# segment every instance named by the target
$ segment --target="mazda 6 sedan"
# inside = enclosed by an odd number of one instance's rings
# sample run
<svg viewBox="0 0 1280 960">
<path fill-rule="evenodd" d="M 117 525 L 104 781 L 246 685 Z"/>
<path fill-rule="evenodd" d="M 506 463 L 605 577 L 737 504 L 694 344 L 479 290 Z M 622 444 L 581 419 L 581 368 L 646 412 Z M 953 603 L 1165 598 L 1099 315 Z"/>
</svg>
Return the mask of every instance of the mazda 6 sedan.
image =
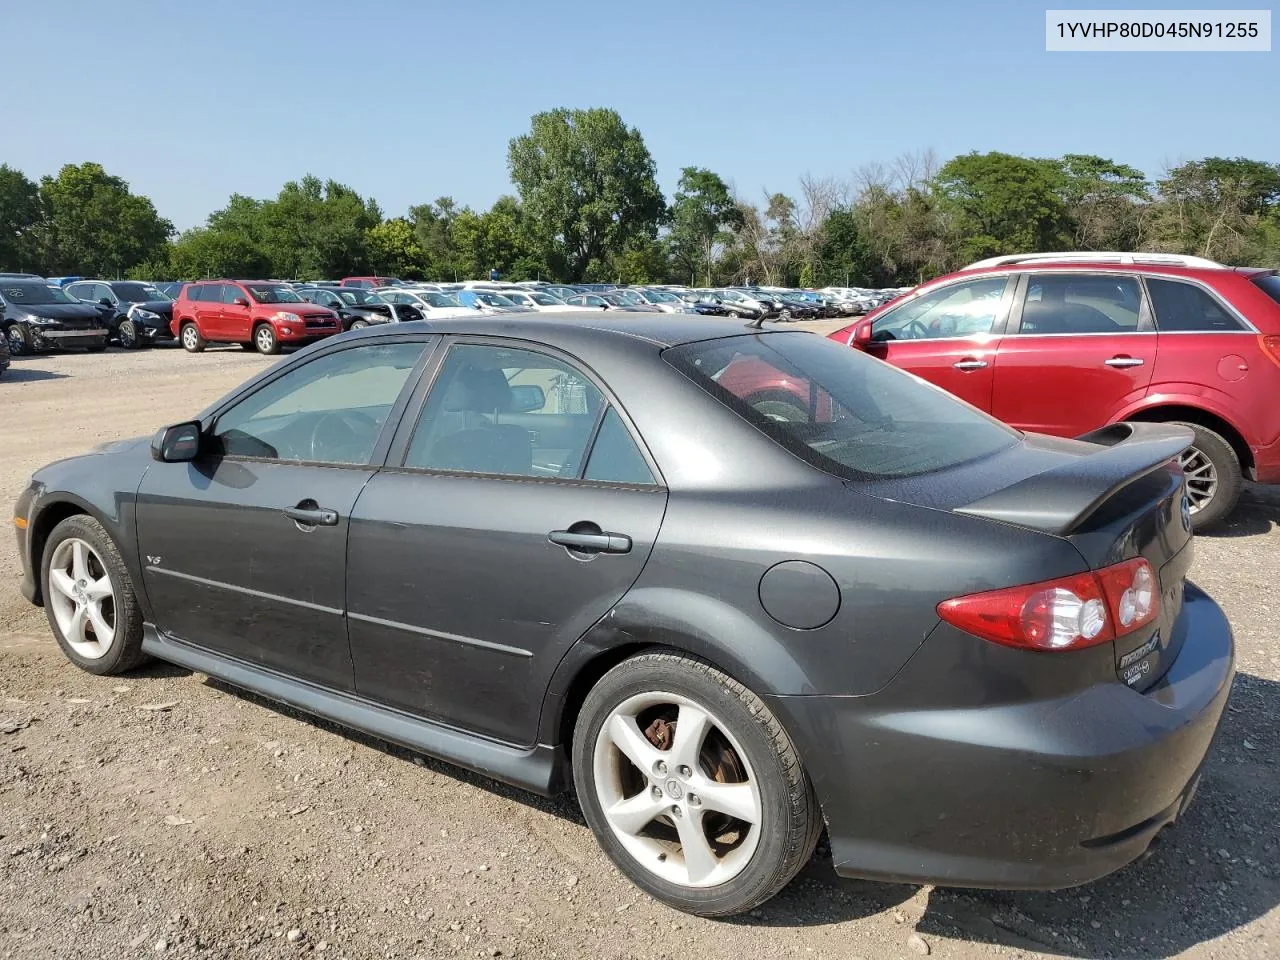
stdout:
<svg viewBox="0 0 1280 960">
<path fill-rule="evenodd" d="M 1076 441 L 1021 433 L 880 360 L 809 333 L 754 329 L 729 319 L 621 312 L 391 324 L 328 338 L 287 358 L 186 422 L 42 468 L 15 505 L 26 597 L 44 607 L 58 644 L 77 667 L 108 675 L 155 657 L 544 795 L 572 787 L 605 854 L 640 887 L 671 906 L 708 917 L 746 912 L 777 893 L 810 857 L 825 827 L 839 875 L 972 886 L 1054 888 L 1090 881 L 1135 860 L 1189 803 L 1227 698 L 1234 665 L 1231 629 L 1215 602 L 1186 580 L 1192 553 L 1188 500 L 1177 462 L 1192 434 L 1173 425 L 1119 424 Z"/>
</svg>

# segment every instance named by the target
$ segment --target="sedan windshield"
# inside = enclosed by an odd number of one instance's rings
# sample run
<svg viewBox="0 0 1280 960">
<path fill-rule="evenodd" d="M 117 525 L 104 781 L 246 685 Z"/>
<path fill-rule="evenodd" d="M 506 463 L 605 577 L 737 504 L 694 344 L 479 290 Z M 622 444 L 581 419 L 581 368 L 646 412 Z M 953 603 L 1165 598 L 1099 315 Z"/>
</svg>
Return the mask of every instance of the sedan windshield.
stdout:
<svg viewBox="0 0 1280 960">
<path fill-rule="evenodd" d="M 527 294 L 528 298 L 538 305 L 547 306 L 558 306 L 565 305 L 563 301 L 553 296 L 542 293 Z"/>
<path fill-rule="evenodd" d="M 475 297 L 487 305 L 498 307 L 505 307 L 516 306 L 513 302 L 504 296 L 491 293 L 478 292 Z"/>
<path fill-rule="evenodd" d="M 261 284 L 245 284 L 246 288 L 257 302 L 266 304 L 289 303 L 299 303 L 306 302 L 291 288 L 283 285 Z"/>
<path fill-rule="evenodd" d="M 346 287 L 331 291 L 349 305 L 362 305 L 380 302 L 374 294 L 362 288 Z"/>
<path fill-rule="evenodd" d="M 664 291 L 651 290 L 645 292 L 644 297 L 651 303 L 676 303 L 681 302 L 678 297 Z"/>
<path fill-rule="evenodd" d="M 1016 443 L 1017 433 L 938 389 L 868 355 L 805 332 L 779 332 L 702 341 L 664 351 L 665 359 L 721 402 L 784 447 L 827 472 L 850 479 L 901 477 L 936 471 L 991 455 Z"/>
<path fill-rule="evenodd" d="M 443 293 L 427 292 L 417 294 L 417 297 L 432 307 L 443 308 L 457 308 L 462 307 L 461 302 L 454 297 Z"/>
<path fill-rule="evenodd" d="M 70 296 L 62 289 L 40 281 L 17 282 L 9 281 L 0 286 L 0 292 L 7 301 L 14 304 L 78 304 L 82 302 Z"/>
<path fill-rule="evenodd" d="M 120 300 L 131 303 L 138 303 L 156 301 L 169 301 L 173 299 L 166 295 L 153 285 L 134 282 L 119 282 L 111 285 L 112 290 Z"/>
</svg>

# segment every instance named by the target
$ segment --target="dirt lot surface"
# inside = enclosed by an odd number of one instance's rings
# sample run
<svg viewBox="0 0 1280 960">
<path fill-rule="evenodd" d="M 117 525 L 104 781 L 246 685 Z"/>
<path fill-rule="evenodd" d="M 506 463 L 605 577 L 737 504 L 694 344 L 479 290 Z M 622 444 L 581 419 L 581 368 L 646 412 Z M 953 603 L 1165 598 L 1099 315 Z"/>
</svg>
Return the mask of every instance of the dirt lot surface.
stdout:
<svg viewBox="0 0 1280 960">
<path fill-rule="evenodd" d="M 1280 735 L 1280 660 L 1273 625 L 1280 608 L 1280 494 L 1254 488 L 1228 530 L 1198 539 L 1194 578 L 1224 605 L 1236 629 L 1240 674 L 1197 800 L 1149 858 L 1100 883 L 1058 894 L 969 892 L 838 880 L 819 856 L 781 896 L 754 915 L 734 922 L 701 921 L 671 911 L 638 894 L 599 853 L 571 798 L 548 802 L 261 703 L 199 675 L 159 665 L 119 678 L 92 678 L 63 661 L 40 611 L 27 606 L 17 593 L 18 563 L 11 534 L 0 535 L 0 957 L 275 957 L 767 958 L 1066 957 L 1267 957 L 1280 954 Z M 36 467 L 110 439 L 142 434 L 192 413 L 268 363 L 234 348 L 194 356 L 160 348 L 136 353 L 79 354 L 18 360 L 0 380 L 0 499 L 11 502 Z"/>
</svg>

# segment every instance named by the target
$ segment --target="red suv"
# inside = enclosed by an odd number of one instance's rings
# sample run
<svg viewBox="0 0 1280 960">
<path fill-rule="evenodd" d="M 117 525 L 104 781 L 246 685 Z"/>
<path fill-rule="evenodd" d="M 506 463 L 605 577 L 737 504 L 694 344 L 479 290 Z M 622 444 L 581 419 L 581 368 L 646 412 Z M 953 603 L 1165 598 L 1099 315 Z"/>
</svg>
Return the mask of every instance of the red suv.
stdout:
<svg viewBox="0 0 1280 960">
<path fill-rule="evenodd" d="M 232 342 L 255 347 L 262 354 L 278 354 L 282 344 L 304 344 L 342 331 L 340 320 L 332 310 L 307 302 L 287 285 L 261 281 L 216 280 L 185 284 L 174 304 L 170 328 L 186 350 L 199 353 L 210 342 Z"/>
<path fill-rule="evenodd" d="M 1280 277 L 1275 271 L 1228 267 L 1198 258 L 1155 254 L 1083 253 L 1010 256 L 983 261 L 919 287 L 829 337 L 883 359 L 941 387 L 1019 429 L 1071 438 L 1121 420 L 1179 422 L 1191 427 L 1197 439 L 1182 459 L 1195 528 L 1201 529 L 1225 517 L 1235 505 L 1245 476 L 1260 483 L 1280 483 Z"/>
</svg>

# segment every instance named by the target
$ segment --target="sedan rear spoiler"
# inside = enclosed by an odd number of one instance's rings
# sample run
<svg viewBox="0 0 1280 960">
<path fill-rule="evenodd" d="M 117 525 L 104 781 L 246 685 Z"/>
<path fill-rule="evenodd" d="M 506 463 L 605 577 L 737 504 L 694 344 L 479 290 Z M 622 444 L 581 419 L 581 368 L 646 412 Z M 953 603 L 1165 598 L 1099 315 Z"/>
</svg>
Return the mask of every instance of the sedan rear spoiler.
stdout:
<svg viewBox="0 0 1280 960">
<path fill-rule="evenodd" d="M 1164 467 L 1191 446 L 1194 436 L 1188 428 L 1168 424 L 1124 422 L 1110 425 L 1081 436 L 1078 440 L 1098 445 L 1096 451 L 1082 450 L 1079 456 L 1043 472 L 1029 477 L 962 507 L 956 508 L 955 512 L 1016 524 L 1056 535 L 1067 535 L 1078 529 L 1106 501 L 1126 486 Z"/>
</svg>

